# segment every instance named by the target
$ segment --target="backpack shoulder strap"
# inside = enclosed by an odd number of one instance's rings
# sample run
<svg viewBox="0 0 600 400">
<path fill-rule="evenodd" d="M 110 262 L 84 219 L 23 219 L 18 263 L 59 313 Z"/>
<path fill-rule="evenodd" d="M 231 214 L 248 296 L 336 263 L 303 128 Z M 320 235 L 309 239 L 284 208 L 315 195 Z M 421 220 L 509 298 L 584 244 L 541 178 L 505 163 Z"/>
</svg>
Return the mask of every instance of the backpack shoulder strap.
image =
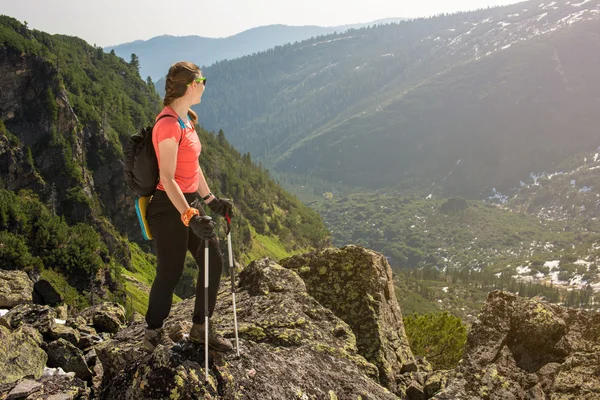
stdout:
<svg viewBox="0 0 600 400">
<path fill-rule="evenodd" d="M 155 125 L 162 119 L 166 117 L 170 117 L 178 120 L 179 122 L 179 118 L 174 116 L 175 115 L 169 114 L 163 114 L 155 121 L 154 125 Z M 183 137 L 183 131 L 182 134 L 180 138 L 179 144 L 181 144 Z"/>
<path fill-rule="evenodd" d="M 154 124 L 159 123 L 157 122 L 164 118 L 167 117 L 169 117 L 177 119 L 174 115 L 170 114 L 164 114 L 158 118 L 155 122 Z"/>
</svg>

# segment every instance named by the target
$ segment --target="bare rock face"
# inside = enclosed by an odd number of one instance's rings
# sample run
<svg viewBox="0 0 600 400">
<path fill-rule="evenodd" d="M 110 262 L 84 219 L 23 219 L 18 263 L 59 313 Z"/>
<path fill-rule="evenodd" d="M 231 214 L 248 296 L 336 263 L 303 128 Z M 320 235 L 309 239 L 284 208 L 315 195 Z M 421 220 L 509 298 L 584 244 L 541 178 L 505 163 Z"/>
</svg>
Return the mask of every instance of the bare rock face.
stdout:
<svg viewBox="0 0 600 400">
<path fill-rule="evenodd" d="M 506 292 L 496 291 L 490 294 L 478 320 L 470 331 L 462 363 L 446 389 L 437 394 L 434 399 L 547 399 L 600 399 L 600 313 L 566 308 L 516 296 Z"/>
<path fill-rule="evenodd" d="M 96 346 L 97 355 L 104 368 L 103 398 L 118 399 L 208 398 L 219 399 L 285 399 L 289 398 L 310 399 L 399 399 L 371 378 L 377 378 L 377 369 L 357 352 L 355 337 L 349 326 L 309 295 L 303 281 L 293 272 L 267 259 L 252 262 L 240 275 L 237 302 L 240 342 L 240 358 L 236 357 L 235 351 L 224 353 L 210 351 L 209 382 L 205 384 L 204 347 L 184 340 L 174 344 L 168 337 L 149 355 L 140 348 L 145 324 L 142 319 L 116 334 L 113 339 Z M 219 332 L 234 341 L 232 306 L 229 282 L 223 281 L 216 310 L 211 321 Z M 189 326 L 194 305 L 194 298 L 175 305 L 164 327 L 167 332 Z"/>
<path fill-rule="evenodd" d="M 401 310 L 395 295 L 391 269 L 385 257 L 379 253 L 357 246 L 349 245 L 339 249 L 335 248 L 294 256 L 281 261 L 282 266 L 296 272 L 306 284 L 308 293 L 350 326 L 356 338 L 358 351 L 365 359 L 378 367 L 380 383 L 396 393 L 404 390 L 395 384 L 402 373 L 417 371 L 417 365 L 408 344 L 403 325 Z"/>
<path fill-rule="evenodd" d="M 10 271 L 0 269 L 0 308 L 11 308 L 21 304 L 32 302 L 33 283 L 25 271 Z"/>
</svg>

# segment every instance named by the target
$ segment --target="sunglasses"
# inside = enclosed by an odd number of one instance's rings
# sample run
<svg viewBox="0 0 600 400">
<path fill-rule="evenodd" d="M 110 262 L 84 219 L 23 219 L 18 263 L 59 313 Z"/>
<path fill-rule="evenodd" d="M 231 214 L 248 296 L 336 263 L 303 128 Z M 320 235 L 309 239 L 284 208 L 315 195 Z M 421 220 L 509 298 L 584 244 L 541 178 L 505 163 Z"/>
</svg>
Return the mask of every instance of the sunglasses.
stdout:
<svg viewBox="0 0 600 400">
<path fill-rule="evenodd" d="M 189 86 L 195 81 L 197 83 L 198 83 L 202 82 L 205 87 L 206 85 L 206 77 L 198 77 L 200 78 L 195 78 L 194 81 L 193 81 L 186 85 Z"/>
</svg>

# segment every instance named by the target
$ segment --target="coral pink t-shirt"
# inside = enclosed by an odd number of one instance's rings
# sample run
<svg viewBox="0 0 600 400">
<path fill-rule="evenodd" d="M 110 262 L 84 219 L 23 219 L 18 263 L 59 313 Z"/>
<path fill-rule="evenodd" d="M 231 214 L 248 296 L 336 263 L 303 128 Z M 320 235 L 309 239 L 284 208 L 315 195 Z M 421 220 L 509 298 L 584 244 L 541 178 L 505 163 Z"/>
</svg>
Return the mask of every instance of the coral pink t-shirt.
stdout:
<svg viewBox="0 0 600 400">
<path fill-rule="evenodd" d="M 160 167 L 160 154 L 158 144 L 166 139 L 173 139 L 179 144 L 174 178 L 183 193 L 193 193 L 197 191 L 198 187 L 200 172 L 200 167 L 198 159 L 201 152 L 201 143 L 190 119 L 185 121 L 180 118 L 173 109 L 166 106 L 156 118 L 156 120 L 164 114 L 170 114 L 176 118 L 166 117 L 157 122 L 154 127 L 152 139 L 158 162 Z M 165 191 L 160 179 L 156 189 Z"/>
</svg>

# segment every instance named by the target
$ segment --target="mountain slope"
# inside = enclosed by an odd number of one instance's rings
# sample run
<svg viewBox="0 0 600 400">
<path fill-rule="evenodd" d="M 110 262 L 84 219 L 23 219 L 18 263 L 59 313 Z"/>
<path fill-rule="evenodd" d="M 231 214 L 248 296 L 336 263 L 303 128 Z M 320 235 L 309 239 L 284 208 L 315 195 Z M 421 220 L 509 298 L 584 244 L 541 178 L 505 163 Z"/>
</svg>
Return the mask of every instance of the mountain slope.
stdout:
<svg viewBox="0 0 600 400">
<path fill-rule="evenodd" d="M 117 55 L 127 60 L 134 54 L 138 55 L 140 62 L 140 73 L 143 78 L 149 76 L 155 81 L 165 76 L 171 64 L 181 60 L 191 61 L 201 66 L 207 66 L 221 60 L 233 59 L 252 54 L 289 43 L 294 43 L 313 37 L 344 31 L 348 29 L 399 21 L 402 18 L 390 18 L 369 23 L 355 24 L 337 27 L 303 26 L 271 25 L 253 28 L 229 37 L 221 38 L 208 38 L 197 36 L 190 36 L 178 37 L 167 35 L 159 36 L 146 40 L 141 40 L 107 47 L 103 50 L 108 52 L 114 50 Z M 160 91 L 163 85 L 158 85 Z"/>
<path fill-rule="evenodd" d="M 510 6 L 358 30 L 311 40 L 237 60 L 215 64 L 204 71 L 212 82 L 200 113 L 200 120 L 209 130 L 222 127 L 228 131 L 231 143 L 279 171 L 314 174 L 318 177 L 357 186 L 379 187 L 395 184 L 405 178 L 437 182 L 453 193 L 477 195 L 484 189 L 513 187 L 519 176 L 548 167 L 549 162 L 563 159 L 597 142 L 597 107 L 600 79 L 596 72 L 600 63 L 600 1 L 577 3 L 531 1 Z"/>
<path fill-rule="evenodd" d="M 592 224 L 597 221 L 600 210 L 600 188 L 598 184 L 600 177 L 600 148 L 594 151 L 579 154 L 570 158 L 564 162 L 557 165 L 552 169 L 538 174 L 532 174 L 521 181 L 520 187 L 507 194 L 506 201 L 508 207 L 525 213 L 537 215 L 541 218 L 563 221 L 570 223 L 577 220 L 586 220 Z"/>
</svg>

